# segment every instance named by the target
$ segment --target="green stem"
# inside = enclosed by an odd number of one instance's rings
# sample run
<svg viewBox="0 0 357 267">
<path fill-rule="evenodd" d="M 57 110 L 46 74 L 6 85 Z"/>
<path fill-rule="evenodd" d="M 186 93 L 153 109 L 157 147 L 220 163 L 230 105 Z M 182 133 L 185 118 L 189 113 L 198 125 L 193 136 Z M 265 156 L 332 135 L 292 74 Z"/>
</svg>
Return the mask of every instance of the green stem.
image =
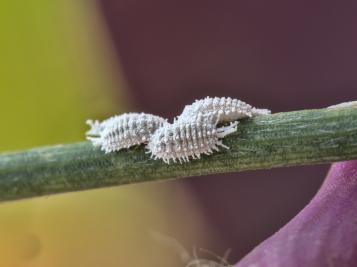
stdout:
<svg viewBox="0 0 357 267">
<path fill-rule="evenodd" d="M 95 148 L 88 142 L 39 148 L 16 153 L 0 154 L 0 201 L 19 199 L 51 194 L 111 186 L 182 177 L 260 169 L 265 169 L 277 167 L 323 163 L 353 159 L 357 159 L 357 110 L 356 105 L 342 105 L 334 108 L 278 113 L 247 120 L 242 120 L 236 133 L 226 137 L 223 142 L 230 147 L 230 150 L 223 150 L 210 156 L 205 156 L 199 160 L 193 160 L 188 163 L 167 165 L 160 160 L 151 160 L 142 147 L 106 154 Z"/>
</svg>

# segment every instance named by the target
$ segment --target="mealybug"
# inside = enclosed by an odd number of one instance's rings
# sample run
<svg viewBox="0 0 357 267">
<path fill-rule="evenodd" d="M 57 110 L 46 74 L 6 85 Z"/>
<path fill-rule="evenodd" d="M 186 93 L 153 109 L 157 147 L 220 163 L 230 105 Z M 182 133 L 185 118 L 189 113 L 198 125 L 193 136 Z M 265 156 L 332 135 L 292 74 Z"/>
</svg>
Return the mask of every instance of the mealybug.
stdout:
<svg viewBox="0 0 357 267">
<path fill-rule="evenodd" d="M 166 124 L 167 120 L 158 116 L 142 113 L 125 113 L 118 116 L 114 116 L 101 122 L 97 121 L 88 120 L 87 123 L 92 128 L 86 133 L 87 139 L 91 141 L 93 145 L 98 146 L 107 153 L 130 147 L 136 145 L 147 143 L 150 139 L 151 135 L 159 128 Z"/>
<path fill-rule="evenodd" d="M 257 109 L 246 103 L 237 99 L 233 99 L 229 97 L 207 97 L 200 100 L 196 100 L 193 104 L 185 106 L 185 107 L 181 115 L 177 117 L 175 121 L 194 121 L 199 114 L 201 114 L 204 116 L 210 116 L 212 115 L 218 118 L 218 122 L 229 122 L 244 118 L 256 116 L 261 115 L 265 115 L 270 114 L 270 110 L 264 109 Z"/>
<path fill-rule="evenodd" d="M 195 159 L 200 158 L 202 154 L 208 155 L 213 153 L 214 150 L 219 151 L 219 146 L 228 149 L 228 147 L 224 145 L 220 139 L 236 131 L 238 122 L 232 122 L 229 126 L 217 128 L 216 126 L 218 122 L 213 116 L 208 118 L 200 115 L 193 121 L 188 122 L 182 121 L 177 121 L 172 124 L 167 124 L 155 131 L 146 147 L 153 158 L 157 159 L 161 159 L 166 163 L 170 163 L 170 160 L 177 161 L 189 161 L 190 158 Z"/>
</svg>

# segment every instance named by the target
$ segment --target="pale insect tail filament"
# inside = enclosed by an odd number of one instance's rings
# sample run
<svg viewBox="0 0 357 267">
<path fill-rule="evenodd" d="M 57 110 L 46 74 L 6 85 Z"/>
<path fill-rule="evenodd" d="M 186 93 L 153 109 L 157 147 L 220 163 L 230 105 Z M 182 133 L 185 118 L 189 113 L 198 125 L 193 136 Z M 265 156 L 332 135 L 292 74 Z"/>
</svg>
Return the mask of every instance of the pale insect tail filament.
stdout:
<svg viewBox="0 0 357 267">
<path fill-rule="evenodd" d="M 88 135 L 91 136 L 99 136 L 101 131 L 101 125 L 99 121 L 98 120 L 94 120 L 94 121 L 90 119 L 89 118 L 86 122 L 86 124 L 90 126 L 90 128 L 86 133 L 87 137 Z M 90 140 L 89 138 L 88 140 Z"/>
<path fill-rule="evenodd" d="M 267 109 L 260 109 L 254 108 L 252 109 L 252 113 L 254 116 L 261 115 L 267 115 L 271 114 L 271 111 Z"/>
</svg>

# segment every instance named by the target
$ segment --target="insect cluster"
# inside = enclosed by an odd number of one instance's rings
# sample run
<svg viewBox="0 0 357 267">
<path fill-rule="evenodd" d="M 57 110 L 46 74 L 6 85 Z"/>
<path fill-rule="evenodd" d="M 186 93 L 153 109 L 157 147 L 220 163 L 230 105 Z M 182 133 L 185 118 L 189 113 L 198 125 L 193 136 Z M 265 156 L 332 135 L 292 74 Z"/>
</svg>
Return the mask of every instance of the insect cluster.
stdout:
<svg viewBox="0 0 357 267">
<path fill-rule="evenodd" d="M 237 130 L 238 119 L 270 114 L 270 111 L 265 109 L 257 109 L 244 102 L 237 99 L 222 97 L 208 97 L 204 99 L 196 100 L 193 104 L 185 106 L 181 115 L 175 118 L 173 123 L 169 123 L 166 119 L 154 115 L 142 113 L 125 113 L 121 115 L 115 116 L 101 122 L 89 120 L 86 122 L 91 128 L 86 134 L 88 140 L 92 142 L 94 146 L 98 146 L 107 153 L 117 151 L 125 148 L 129 148 L 136 145 L 145 144 L 148 151 L 153 159 L 161 159 L 166 163 L 188 161 L 191 159 L 199 159 L 202 154 L 210 155 L 215 151 L 219 151 L 219 147 L 230 149 L 223 144 L 221 139 Z M 230 122 L 229 126 L 217 127 L 218 123 Z"/>
</svg>

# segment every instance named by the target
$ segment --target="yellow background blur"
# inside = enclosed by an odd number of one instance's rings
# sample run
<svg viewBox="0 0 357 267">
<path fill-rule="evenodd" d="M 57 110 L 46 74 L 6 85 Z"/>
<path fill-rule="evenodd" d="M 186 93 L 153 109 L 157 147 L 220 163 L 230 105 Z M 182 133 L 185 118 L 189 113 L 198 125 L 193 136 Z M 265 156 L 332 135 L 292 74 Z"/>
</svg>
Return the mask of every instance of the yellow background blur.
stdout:
<svg viewBox="0 0 357 267">
<path fill-rule="evenodd" d="M 112 61 L 111 45 L 97 8 L 93 1 L 48 0 L 34 0 L 32 1 L 1 1 L 0 6 L 0 23 L 1 27 L 0 46 L 0 119 L 1 123 L 0 142 L 0 151 L 18 150 L 42 145 L 82 141 L 86 128 L 84 121 L 88 118 L 102 119 L 115 113 L 123 112 L 134 109 L 127 96 L 125 82 L 120 76 L 118 64 Z M 187 242 L 203 242 L 204 224 L 189 193 L 167 183 L 158 185 L 148 184 L 87 191 L 0 204 L 0 266 L 68 266 L 182 266 L 175 252 L 156 241 L 149 235 L 151 230 L 178 236 Z"/>
</svg>

